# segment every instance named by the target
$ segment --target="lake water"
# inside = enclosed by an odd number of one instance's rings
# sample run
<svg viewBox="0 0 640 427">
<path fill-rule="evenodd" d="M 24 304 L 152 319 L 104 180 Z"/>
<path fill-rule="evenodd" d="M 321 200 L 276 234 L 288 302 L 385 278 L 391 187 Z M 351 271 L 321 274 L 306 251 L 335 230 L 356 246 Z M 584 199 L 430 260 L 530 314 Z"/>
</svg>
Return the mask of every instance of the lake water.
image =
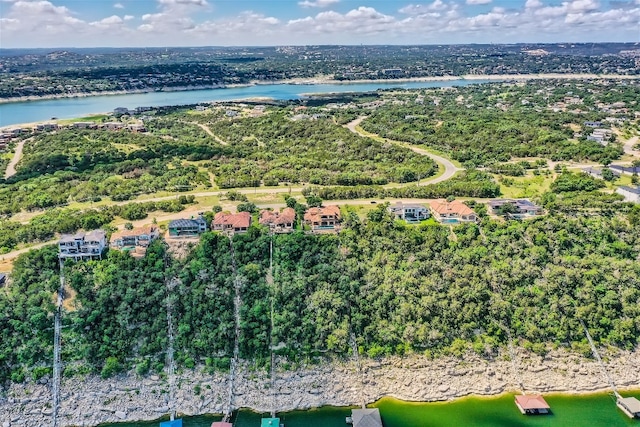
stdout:
<svg viewBox="0 0 640 427">
<path fill-rule="evenodd" d="M 631 420 L 619 410 L 610 394 L 599 393 L 579 396 L 560 394 L 545 395 L 545 399 L 551 407 L 553 414 L 544 416 L 524 416 L 515 407 L 512 394 L 489 398 L 469 397 L 458 399 L 451 402 L 421 403 L 409 403 L 386 397 L 372 406 L 380 408 L 384 427 L 613 427 L 640 426 L 640 420 Z M 349 408 L 325 407 L 307 411 L 296 411 L 278 414 L 286 427 L 347 427 L 344 418 L 350 414 Z M 235 427 L 259 427 L 261 415 L 242 409 L 233 421 Z M 212 416 L 186 417 L 184 421 L 184 427 L 210 427 L 211 423 L 221 418 Z M 158 426 L 158 421 L 152 422 L 107 424 L 100 427 L 145 427 Z M 634 396 L 640 398 L 640 391 L 622 394 L 625 396 Z"/>
<path fill-rule="evenodd" d="M 200 102 L 237 100 L 255 98 L 269 98 L 277 100 L 299 99 L 306 93 L 337 93 L 374 91 L 379 89 L 400 88 L 410 89 L 421 88 L 464 86 L 489 82 L 489 80 L 461 80 L 395 83 L 381 82 L 338 84 L 299 84 L 269 84 L 240 87 L 170 92 L 152 92 L 140 94 L 130 94 L 97 96 L 30 101 L 0 104 L 0 126 L 49 120 L 53 117 L 64 119 L 79 117 L 97 113 L 111 112 L 118 107 L 126 107 L 130 109 L 142 106 L 156 107 L 160 106 L 194 104 Z"/>
</svg>

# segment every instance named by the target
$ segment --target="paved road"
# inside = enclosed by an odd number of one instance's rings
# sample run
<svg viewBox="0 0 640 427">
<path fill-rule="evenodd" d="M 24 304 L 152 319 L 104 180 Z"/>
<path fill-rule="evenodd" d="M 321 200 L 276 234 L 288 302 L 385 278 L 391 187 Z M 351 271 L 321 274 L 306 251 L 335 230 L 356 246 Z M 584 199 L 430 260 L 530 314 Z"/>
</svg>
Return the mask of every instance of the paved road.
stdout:
<svg viewBox="0 0 640 427">
<path fill-rule="evenodd" d="M 15 167 L 22 157 L 23 150 L 24 144 L 28 141 L 32 140 L 34 138 L 30 138 L 19 141 L 15 149 L 14 155 L 7 167 L 4 176 L 5 180 L 6 179 L 16 174 L 16 170 Z"/>
<path fill-rule="evenodd" d="M 625 142 L 624 143 L 623 147 L 626 154 L 636 157 L 640 157 L 640 150 L 634 150 L 636 149 L 632 148 L 640 142 L 640 137 L 636 136 L 629 139 Z"/>
<path fill-rule="evenodd" d="M 424 185 L 433 184 L 445 181 L 453 177 L 456 172 L 463 170 L 463 169 L 457 167 L 448 159 L 430 152 L 429 151 L 411 144 L 406 143 L 385 138 L 382 138 L 388 142 L 403 147 L 407 148 L 418 154 L 429 157 L 444 167 L 444 172 L 443 174 L 432 179 L 421 181 L 420 185 Z M 362 116 L 352 121 L 344 126 L 352 132 L 363 137 L 371 137 L 357 128 L 366 117 Z M 378 137 L 378 135 L 373 135 L 374 137 Z"/>
</svg>

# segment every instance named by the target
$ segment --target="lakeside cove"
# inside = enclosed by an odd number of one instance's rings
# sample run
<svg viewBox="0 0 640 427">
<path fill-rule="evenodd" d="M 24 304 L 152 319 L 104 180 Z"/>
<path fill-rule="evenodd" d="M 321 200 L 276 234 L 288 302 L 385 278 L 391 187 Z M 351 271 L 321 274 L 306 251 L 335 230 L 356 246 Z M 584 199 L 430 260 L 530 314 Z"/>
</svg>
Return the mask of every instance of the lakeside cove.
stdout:
<svg viewBox="0 0 640 427">
<path fill-rule="evenodd" d="M 13 126 L 27 123 L 44 122 L 53 119 L 67 119 L 112 111 L 120 106 L 132 108 L 142 106 L 154 107 L 192 104 L 219 101 L 234 101 L 264 99 L 281 101 L 299 99 L 309 95 L 324 94 L 357 93 L 396 88 L 412 89 L 463 86 L 501 81 L 519 81 L 557 79 L 577 80 L 582 79 L 622 79 L 627 80 L 640 79 L 638 75 L 615 75 L 577 74 L 522 74 L 443 76 L 397 79 L 340 81 L 325 78 L 295 79 L 276 81 L 262 81 L 236 85 L 222 86 L 198 86 L 125 91 L 97 92 L 50 95 L 40 97 L 0 98 L 0 127 Z"/>
<path fill-rule="evenodd" d="M 357 386 L 360 379 L 353 362 L 326 362 L 295 370 L 279 372 L 275 387 L 278 414 L 283 414 L 287 426 L 313 426 L 313 422 L 293 422 L 298 419 L 309 420 L 330 415 L 341 422 L 324 422 L 317 424 L 342 426 L 349 407 L 359 404 L 361 392 L 365 401 L 380 407 L 385 427 L 421 425 L 438 426 L 468 425 L 462 421 L 480 417 L 479 426 L 522 425 L 564 426 L 586 424 L 566 424 L 562 401 L 574 418 L 579 411 L 583 420 L 606 420 L 608 423 L 591 423 L 592 426 L 624 426 L 637 424 L 619 410 L 610 396 L 608 384 L 597 361 L 560 350 L 552 350 L 544 358 L 518 348 L 520 377 L 528 393 L 542 393 L 551 405 L 552 417 L 522 416 L 514 404 L 512 393 L 518 389 L 511 362 L 504 356 L 489 360 L 468 352 L 463 358 L 445 357 L 433 360 L 423 356 L 394 357 L 378 360 L 366 359 L 361 361 L 364 374 L 364 390 Z M 155 420 L 167 413 L 168 379 L 155 375 L 141 377 L 129 372 L 105 381 L 96 376 L 63 378 L 59 418 L 61 426 L 79 426 L 90 427 L 106 423 L 116 423 L 120 427 L 143 426 L 136 422 Z M 187 417 L 186 426 L 208 425 L 217 418 L 195 417 L 192 424 L 189 417 L 223 412 L 229 374 L 222 372 L 208 374 L 199 369 L 182 371 L 176 374 L 175 408 L 180 415 Z M 0 399 L 0 419 L 5 422 L 4 427 L 46 425 L 51 417 L 49 379 L 45 378 L 36 383 L 13 384 Z M 233 401 L 234 408 L 240 408 L 238 426 L 258 424 L 247 420 L 259 419 L 259 414 L 271 411 L 270 373 L 254 369 L 246 362 L 242 362 L 238 370 Z M 607 369 L 623 395 L 640 397 L 637 369 L 640 351 L 620 351 L 605 355 Z M 596 405 L 581 405 L 575 399 L 595 399 Z M 469 410 L 456 411 L 456 405 L 466 405 L 459 402 L 468 402 Z M 429 423 L 415 421 L 429 419 L 432 408 L 436 409 Z M 437 401 L 448 401 L 440 404 L 414 403 Z M 444 413 L 459 413 L 451 419 Z M 207 420 L 208 424 L 197 424 L 202 419 Z M 488 400 L 479 396 L 494 396 Z M 474 396 L 467 400 L 458 398 Z M 568 393 L 561 395 L 547 393 Z"/>
</svg>

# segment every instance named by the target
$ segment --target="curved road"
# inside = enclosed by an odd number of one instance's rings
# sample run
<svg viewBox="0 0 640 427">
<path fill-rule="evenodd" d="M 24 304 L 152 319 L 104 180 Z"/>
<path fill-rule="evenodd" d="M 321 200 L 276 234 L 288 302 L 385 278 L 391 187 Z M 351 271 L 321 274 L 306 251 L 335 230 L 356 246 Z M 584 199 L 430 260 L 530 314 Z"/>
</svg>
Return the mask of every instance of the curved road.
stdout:
<svg viewBox="0 0 640 427">
<path fill-rule="evenodd" d="M 379 138 L 387 142 L 409 149 L 418 154 L 429 157 L 444 168 L 444 172 L 443 174 L 432 179 L 428 179 L 421 182 L 420 185 L 434 184 L 445 181 L 451 178 L 459 171 L 464 170 L 455 166 L 450 160 L 441 156 L 432 153 L 426 150 L 410 144 L 385 138 L 380 137 L 374 134 L 369 134 L 362 131 L 358 127 L 367 116 L 362 116 L 346 124 L 345 127 L 354 133 L 362 137 Z"/>
<path fill-rule="evenodd" d="M 22 157 L 23 148 L 25 143 L 34 138 L 30 138 L 19 141 L 15 149 L 14 155 L 11 160 L 7 167 L 4 176 L 5 180 L 6 179 L 16 174 L 16 170 L 15 167 Z"/>
</svg>

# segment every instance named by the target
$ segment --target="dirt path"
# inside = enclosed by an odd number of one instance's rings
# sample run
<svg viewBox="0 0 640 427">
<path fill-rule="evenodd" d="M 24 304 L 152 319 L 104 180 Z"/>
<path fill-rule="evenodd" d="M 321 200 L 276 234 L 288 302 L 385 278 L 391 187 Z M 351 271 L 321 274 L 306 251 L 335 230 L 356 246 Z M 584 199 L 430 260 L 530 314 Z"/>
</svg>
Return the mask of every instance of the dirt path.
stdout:
<svg viewBox="0 0 640 427">
<path fill-rule="evenodd" d="M 16 146 L 15 150 L 14 155 L 7 167 L 4 176 L 5 180 L 6 179 L 16 174 L 16 170 L 15 168 L 18 162 L 21 160 L 23 152 L 24 144 L 28 141 L 30 141 L 34 138 L 29 138 L 20 141 Z"/>
<path fill-rule="evenodd" d="M 227 146 L 229 145 L 229 143 L 223 140 L 216 135 L 211 131 L 209 127 L 203 124 L 192 122 L 192 124 L 194 124 L 198 126 L 203 130 L 210 136 L 214 138 L 216 141 L 222 145 Z"/>
<path fill-rule="evenodd" d="M 640 157 L 640 150 L 637 150 L 633 148 L 636 145 L 640 143 L 640 137 L 636 136 L 629 139 L 625 142 L 624 143 L 623 147 L 625 154 L 627 154 L 636 157 Z"/>
<path fill-rule="evenodd" d="M 411 144 L 380 137 L 375 134 L 370 134 L 363 131 L 358 127 L 367 116 L 363 116 L 356 119 L 345 125 L 345 127 L 354 133 L 362 137 L 368 137 L 379 138 L 387 142 L 409 149 L 418 154 L 429 157 L 444 168 L 444 173 L 432 179 L 421 181 L 421 185 L 433 184 L 445 181 L 453 177 L 456 172 L 463 170 L 463 169 L 457 167 L 448 159 L 430 152 L 427 150 Z"/>
</svg>

